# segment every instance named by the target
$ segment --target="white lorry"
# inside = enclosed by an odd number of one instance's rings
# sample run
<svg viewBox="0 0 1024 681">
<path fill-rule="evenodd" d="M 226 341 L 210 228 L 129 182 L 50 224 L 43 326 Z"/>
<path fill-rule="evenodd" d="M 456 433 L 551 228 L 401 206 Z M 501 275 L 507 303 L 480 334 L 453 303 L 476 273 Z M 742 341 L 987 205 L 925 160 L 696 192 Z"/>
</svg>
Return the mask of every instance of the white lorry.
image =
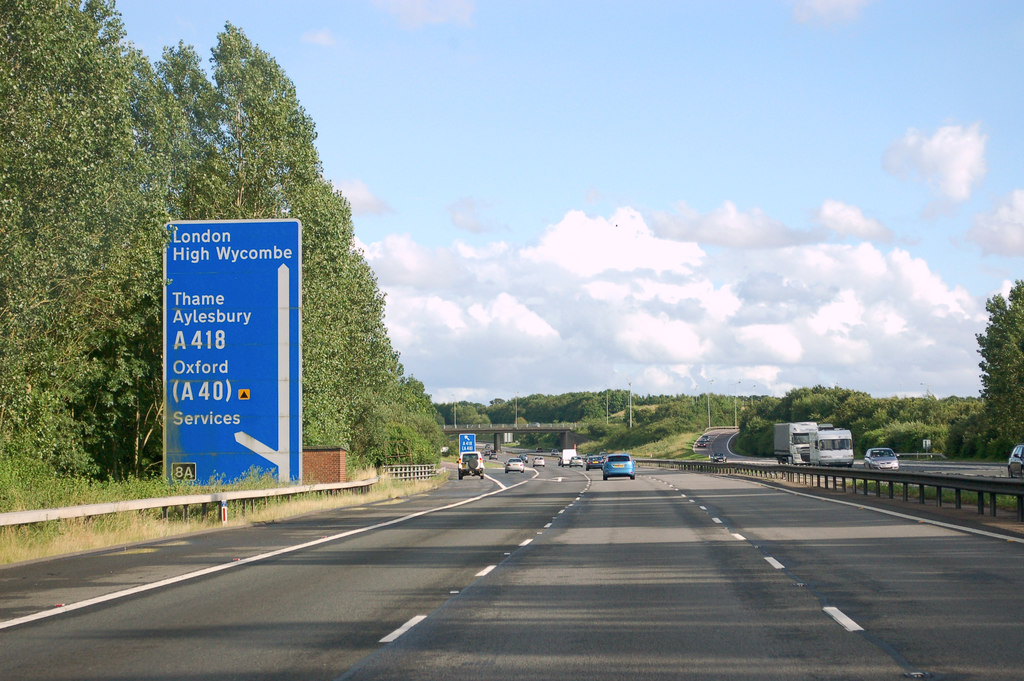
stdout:
<svg viewBox="0 0 1024 681">
<path fill-rule="evenodd" d="M 809 464 L 812 441 L 816 438 L 817 426 L 816 422 L 798 422 L 794 423 L 777 423 L 774 427 L 774 454 L 779 464 Z"/>
<path fill-rule="evenodd" d="M 836 428 L 831 424 L 819 424 L 815 422 L 775 423 L 774 434 L 774 454 L 778 462 L 784 464 L 803 464 L 819 466 L 842 466 L 851 467 L 853 463 L 852 433 L 847 429 Z"/>
<path fill-rule="evenodd" d="M 577 456 L 578 454 L 577 450 L 575 448 L 571 449 L 562 449 L 559 458 L 558 465 L 562 467 L 569 467 L 573 456 Z"/>
</svg>

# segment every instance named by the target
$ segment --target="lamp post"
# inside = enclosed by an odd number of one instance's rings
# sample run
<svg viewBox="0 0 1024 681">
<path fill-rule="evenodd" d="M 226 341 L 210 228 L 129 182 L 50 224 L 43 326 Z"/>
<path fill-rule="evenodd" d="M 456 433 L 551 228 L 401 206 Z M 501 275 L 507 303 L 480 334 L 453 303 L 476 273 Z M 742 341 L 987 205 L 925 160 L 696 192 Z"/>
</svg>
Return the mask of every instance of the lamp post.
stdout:
<svg viewBox="0 0 1024 681">
<path fill-rule="evenodd" d="M 711 427 L 711 421 L 710 398 L 710 386 L 713 385 L 714 380 L 709 378 L 709 389 L 707 395 L 707 403 L 708 423 L 708 427 L 709 431 Z"/>
<path fill-rule="evenodd" d="M 628 382 L 629 390 L 629 402 L 628 400 L 629 408 L 629 428 L 632 428 L 633 423 L 632 412 L 632 400 L 631 385 L 631 381 Z"/>
<path fill-rule="evenodd" d="M 742 383 L 742 381 L 737 381 L 737 390 L 734 396 L 734 428 L 738 428 L 738 407 L 737 409 L 739 387 Z"/>
</svg>

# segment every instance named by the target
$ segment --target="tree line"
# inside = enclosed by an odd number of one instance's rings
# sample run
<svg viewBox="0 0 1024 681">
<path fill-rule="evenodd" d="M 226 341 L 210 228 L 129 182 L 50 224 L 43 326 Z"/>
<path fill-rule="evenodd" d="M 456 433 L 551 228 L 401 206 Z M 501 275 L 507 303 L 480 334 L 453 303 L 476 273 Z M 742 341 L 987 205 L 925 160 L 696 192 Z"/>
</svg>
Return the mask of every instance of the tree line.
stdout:
<svg viewBox="0 0 1024 681">
<path fill-rule="evenodd" d="M 325 178 L 315 145 L 315 125 L 298 101 L 294 85 L 274 59 L 229 23 L 218 36 L 207 69 L 193 47 L 180 42 L 152 62 L 129 42 L 112 0 L 71 1 L 2 0 L 0 15 L 0 305 L 0 477 L 74 475 L 106 479 L 159 475 L 162 458 L 162 255 L 167 239 L 165 224 L 173 220 L 295 218 L 303 225 L 303 430 L 305 446 L 347 446 L 357 466 L 391 460 L 435 460 L 443 439 L 423 384 L 406 375 L 383 324 L 385 299 L 367 262 L 355 247 L 350 203 Z"/>
</svg>

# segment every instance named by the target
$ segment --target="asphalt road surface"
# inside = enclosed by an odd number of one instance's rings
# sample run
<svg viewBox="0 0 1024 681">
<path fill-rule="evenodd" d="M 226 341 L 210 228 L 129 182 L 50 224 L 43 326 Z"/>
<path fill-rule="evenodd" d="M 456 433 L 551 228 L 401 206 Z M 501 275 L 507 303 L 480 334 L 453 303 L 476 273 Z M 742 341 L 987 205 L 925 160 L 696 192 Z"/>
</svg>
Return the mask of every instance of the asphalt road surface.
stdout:
<svg viewBox="0 0 1024 681">
<path fill-rule="evenodd" d="M 1019 679 L 1024 643 L 1024 601 L 1020 586 L 1024 547 L 1020 540 L 934 525 L 914 518 L 714 475 L 641 469 L 635 482 L 551 466 L 522 474 L 490 469 L 491 479 L 453 480 L 437 491 L 395 504 L 381 504 L 140 546 L 0 569 L 0 678 L 104 680 L 323 679 L 595 679 Z"/>
</svg>

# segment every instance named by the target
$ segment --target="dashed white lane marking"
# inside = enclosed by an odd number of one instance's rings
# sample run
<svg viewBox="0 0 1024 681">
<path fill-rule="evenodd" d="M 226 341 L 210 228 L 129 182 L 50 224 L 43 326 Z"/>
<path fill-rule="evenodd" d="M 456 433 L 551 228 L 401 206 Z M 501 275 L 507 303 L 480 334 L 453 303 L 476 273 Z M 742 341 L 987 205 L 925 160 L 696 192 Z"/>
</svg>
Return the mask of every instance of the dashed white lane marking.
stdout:
<svg viewBox="0 0 1024 681">
<path fill-rule="evenodd" d="M 0 622 L 0 630 L 11 628 L 27 623 L 75 611 L 81 609 L 172 585 L 271 558 L 299 551 L 353 536 L 402 523 L 412 519 L 472 503 L 524 484 L 529 481 L 524 481 L 516 484 L 449 504 L 413 513 L 386 521 L 287 547 L 212 566 L 184 574 L 150 583 L 140 585 L 119 591 L 41 611 L 28 615 Z"/>
<path fill-rule="evenodd" d="M 732 536 L 737 539 L 741 541 L 745 541 L 746 539 L 744 536 L 738 533 L 732 533 Z"/>
<path fill-rule="evenodd" d="M 525 540 L 518 545 L 521 547 L 525 546 L 529 544 L 533 541 L 533 538 L 531 538 Z"/>
<path fill-rule="evenodd" d="M 840 610 L 838 608 L 829 606 L 822 609 L 849 632 L 863 631 L 863 628 Z"/>
<path fill-rule="evenodd" d="M 722 524 L 722 520 L 716 517 L 712 517 L 712 521 L 717 524 Z"/>
<path fill-rule="evenodd" d="M 378 641 L 381 643 L 389 643 L 394 641 L 413 627 L 428 617 L 425 615 L 419 615 L 412 618 L 401 627 L 397 629 L 393 632 Z"/>
<path fill-rule="evenodd" d="M 765 560 L 776 569 L 784 569 L 784 565 L 774 558 L 770 556 L 765 556 Z"/>
<path fill-rule="evenodd" d="M 475 576 L 477 577 L 481 577 L 485 576 L 495 569 L 496 565 L 491 565 L 478 572 Z"/>
</svg>

